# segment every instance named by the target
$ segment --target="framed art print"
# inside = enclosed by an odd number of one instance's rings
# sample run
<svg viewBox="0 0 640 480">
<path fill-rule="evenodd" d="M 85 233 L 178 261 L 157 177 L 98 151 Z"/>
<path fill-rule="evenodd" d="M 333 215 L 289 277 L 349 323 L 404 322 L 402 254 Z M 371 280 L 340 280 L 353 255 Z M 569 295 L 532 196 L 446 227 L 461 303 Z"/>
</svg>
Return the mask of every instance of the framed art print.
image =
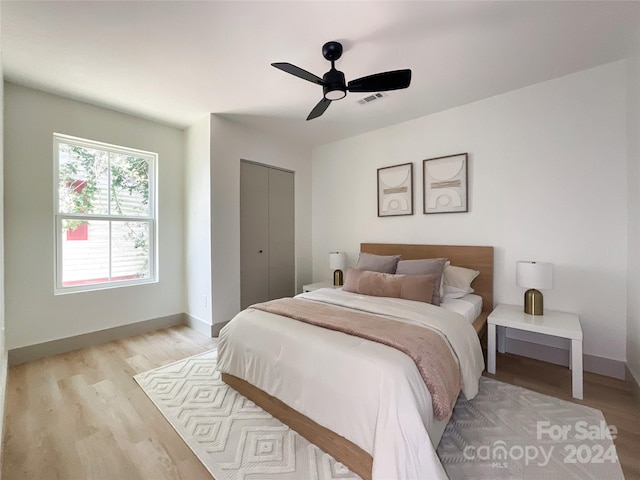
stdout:
<svg viewBox="0 0 640 480">
<path fill-rule="evenodd" d="M 459 154 L 423 160 L 423 214 L 468 212 L 467 177 L 467 169 L 468 157 L 467 153 Z"/>
<path fill-rule="evenodd" d="M 413 215 L 413 163 L 409 163 L 387 167 L 377 169 L 377 176 L 378 184 L 377 188 L 378 198 L 378 217 L 409 215 Z"/>
</svg>

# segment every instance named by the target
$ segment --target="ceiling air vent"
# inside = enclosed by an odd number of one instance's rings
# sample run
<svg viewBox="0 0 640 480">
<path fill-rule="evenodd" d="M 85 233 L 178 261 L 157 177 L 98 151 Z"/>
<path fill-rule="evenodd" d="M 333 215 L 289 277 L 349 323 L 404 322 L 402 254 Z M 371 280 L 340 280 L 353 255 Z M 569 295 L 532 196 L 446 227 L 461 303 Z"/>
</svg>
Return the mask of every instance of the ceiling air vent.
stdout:
<svg viewBox="0 0 640 480">
<path fill-rule="evenodd" d="M 358 100 L 357 99 L 357 103 L 364 105 L 380 99 L 388 95 L 381 93 L 375 93 L 370 95 L 369 95 Z"/>
</svg>

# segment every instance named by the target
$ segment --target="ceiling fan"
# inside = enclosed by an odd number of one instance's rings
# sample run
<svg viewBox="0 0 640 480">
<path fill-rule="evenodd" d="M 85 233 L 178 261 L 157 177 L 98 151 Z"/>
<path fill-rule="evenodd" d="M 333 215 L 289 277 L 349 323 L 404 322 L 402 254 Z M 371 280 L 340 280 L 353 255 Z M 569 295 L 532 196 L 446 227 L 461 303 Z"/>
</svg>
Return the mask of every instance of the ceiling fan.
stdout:
<svg viewBox="0 0 640 480">
<path fill-rule="evenodd" d="M 331 69 L 321 78 L 292 64 L 284 62 L 270 64 L 283 71 L 323 87 L 323 97 L 309 114 L 306 120 L 311 120 L 320 116 L 326 111 L 332 101 L 339 100 L 345 97 L 347 92 L 376 92 L 394 90 L 407 88 L 410 84 L 411 78 L 411 70 L 407 69 L 383 72 L 359 78 L 346 83 L 344 73 L 335 69 L 335 61 L 341 57 L 343 50 L 341 43 L 334 41 L 324 43 L 322 50 L 323 57 L 331 63 Z"/>
</svg>

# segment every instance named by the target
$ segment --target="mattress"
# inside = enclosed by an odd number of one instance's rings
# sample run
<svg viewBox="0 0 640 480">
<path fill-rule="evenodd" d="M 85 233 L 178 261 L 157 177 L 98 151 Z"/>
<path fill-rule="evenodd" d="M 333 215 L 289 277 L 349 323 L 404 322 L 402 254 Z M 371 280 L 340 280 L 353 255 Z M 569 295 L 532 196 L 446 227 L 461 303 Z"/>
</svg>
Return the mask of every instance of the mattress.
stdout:
<svg viewBox="0 0 640 480">
<path fill-rule="evenodd" d="M 473 323 L 478 317 L 482 313 L 483 301 L 481 296 L 473 294 L 468 294 L 463 297 L 458 299 L 446 299 L 441 303 L 440 307 L 460 314 L 470 322 L 468 323 Z"/>
<path fill-rule="evenodd" d="M 228 373 L 244 380 L 277 398 L 304 415 L 351 441 L 373 456 L 372 479 L 405 478 L 446 479 L 446 475 L 434 450 L 446 422 L 437 422 L 433 413 L 430 394 L 412 360 L 398 350 L 370 341 L 249 308 L 239 314 L 220 331 L 218 368 L 223 373 Z M 434 328 L 447 338 L 459 361 L 466 397 L 473 398 L 477 392 L 478 380 L 484 367 L 481 349 L 475 330 L 462 316 L 449 310 L 420 302 L 364 296 L 331 289 L 323 289 L 298 296 L 313 301 L 321 301 L 388 316 L 395 320 Z"/>
</svg>

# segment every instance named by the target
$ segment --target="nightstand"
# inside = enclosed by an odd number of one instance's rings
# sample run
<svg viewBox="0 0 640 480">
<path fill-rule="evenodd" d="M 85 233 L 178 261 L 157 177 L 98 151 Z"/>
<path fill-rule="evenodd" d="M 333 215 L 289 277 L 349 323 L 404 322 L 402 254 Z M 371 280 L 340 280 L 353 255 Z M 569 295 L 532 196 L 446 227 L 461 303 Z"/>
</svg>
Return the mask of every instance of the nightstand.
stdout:
<svg viewBox="0 0 640 480">
<path fill-rule="evenodd" d="M 522 306 L 500 304 L 496 307 L 488 317 L 488 348 L 488 363 L 487 368 L 488 372 L 494 374 L 496 370 L 496 326 L 500 326 L 565 338 L 571 340 L 570 367 L 572 371 L 572 394 L 574 398 L 583 399 L 583 369 L 582 346 L 583 335 L 578 315 L 570 313 L 549 310 L 545 310 L 543 315 L 533 315 L 525 314 Z"/>
<path fill-rule="evenodd" d="M 303 292 L 309 292 L 322 288 L 330 288 L 337 289 L 342 287 L 340 286 L 336 286 L 331 282 L 317 282 L 319 283 L 315 283 L 304 285 L 303 286 Z"/>
</svg>

